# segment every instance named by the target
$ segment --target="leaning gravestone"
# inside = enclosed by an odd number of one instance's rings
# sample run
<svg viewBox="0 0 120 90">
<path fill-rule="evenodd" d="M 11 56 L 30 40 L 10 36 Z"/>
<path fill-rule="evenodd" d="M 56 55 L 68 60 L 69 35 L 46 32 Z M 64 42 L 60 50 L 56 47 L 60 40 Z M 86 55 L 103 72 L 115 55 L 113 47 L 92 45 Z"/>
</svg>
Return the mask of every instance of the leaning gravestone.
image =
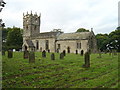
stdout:
<svg viewBox="0 0 120 90">
<path fill-rule="evenodd" d="M 76 50 L 76 54 L 78 54 L 78 50 Z"/>
<path fill-rule="evenodd" d="M 85 65 L 84 63 L 83 67 L 87 68 L 90 67 L 90 53 L 88 52 L 86 52 L 84 56 Z"/>
<path fill-rule="evenodd" d="M 46 55 L 46 51 L 44 50 L 42 53 L 42 57 L 44 57 L 45 59 Z"/>
<path fill-rule="evenodd" d="M 60 59 L 63 59 L 64 57 L 63 53 L 60 53 Z"/>
<path fill-rule="evenodd" d="M 63 50 L 63 55 L 66 56 L 66 52 L 67 51 Z"/>
<path fill-rule="evenodd" d="M 24 53 L 24 57 L 23 55 L 24 59 L 28 59 L 29 55 L 29 54 L 28 50 L 25 50 Z"/>
<path fill-rule="evenodd" d="M 29 63 L 35 63 L 35 53 L 32 51 L 30 51 L 29 54 Z"/>
<path fill-rule="evenodd" d="M 12 58 L 13 56 L 13 51 L 12 50 L 8 50 L 8 58 Z"/>
<path fill-rule="evenodd" d="M 5 56 L 5 50 L 2 50 L 2 55 Z"/>
<path fill-rule="evenodd" d="M 55 56 L 53 52 L 51 55 L 51 60 L 55 60 Z"/>
</svg>

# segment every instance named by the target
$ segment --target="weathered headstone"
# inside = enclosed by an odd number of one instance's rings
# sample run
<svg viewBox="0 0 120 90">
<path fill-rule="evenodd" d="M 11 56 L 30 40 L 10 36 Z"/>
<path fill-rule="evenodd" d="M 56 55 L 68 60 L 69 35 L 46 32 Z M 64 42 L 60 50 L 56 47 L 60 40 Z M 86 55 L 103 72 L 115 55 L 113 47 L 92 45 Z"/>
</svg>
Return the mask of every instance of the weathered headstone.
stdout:
<svg viewBox="0 0 120 90">
<path fill-rule="evenodd" d="M 24 53 L 24 57 L 23 55 L 24 59 L 28 59 L 29 55 L 29 54 L 28 50 L 25 50 Z"/>
<path fill-rule="evenodd" d="M 29 63 L 35 63 L 35 53 L 32 51 L 30 51 L 29 54 Z"/>
<path fill-rule="evenodd" d="M 60 53 L 60 59 L 63 59 L 64 57 L 63 53 Z"/>
<path fill-rule="evenodd" d="M 85 64 L 82 66 L 86 68 L 90 67 L 90 53 L 88 52 L 86 52 L 84 56 L 84 60 Z"/>
<path fill-rule="evenodd" d="M 76 50 L 76 54 L 78 54 L 78 50 Z"/>
<path fill-rule="evenodd" d="M 42 56 L 43 57 L 45 58 L 46 56 L 46 51 L 44 50 L 43 49 Z"/>
<path fill-rule="evenodd" d="M 84 52 L 85 51 L 81 50 L 81 56 L 83 56 Z"/>
<path fill-rule="evenodd" d="M 55 56 L 53 52 L 51 55 L 51 60 L 55 60 Z"/>
<path fill-rule="evenodd" d="M 13 51 L 12 50 L 8 50 L 8 58 L 12 58 L 13 56 Z"/>
<path fill-rule="evenodd" d="M 67 51 L 63 50 L 63 55 L 66 56 L 66 52 Z"/>
<path fill-rule="evenodd" d="M 2 55 L 5 56 L 5 50 L 2 50 Z"/>
</svg>

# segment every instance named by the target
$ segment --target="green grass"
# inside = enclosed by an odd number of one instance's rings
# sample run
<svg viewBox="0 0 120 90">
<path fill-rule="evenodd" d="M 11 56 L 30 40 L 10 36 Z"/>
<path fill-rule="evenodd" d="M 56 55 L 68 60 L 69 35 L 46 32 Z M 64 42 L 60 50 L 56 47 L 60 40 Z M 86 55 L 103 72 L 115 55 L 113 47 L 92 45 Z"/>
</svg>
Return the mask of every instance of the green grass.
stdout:
<svg viewBox="0 0 120 90">
<path fill-rule="evenodd" d="M 29 63 L 28 59 L 23 59 L 23 53 L 19 52 L 14 52 L 14 57 L 10 59 L 7 58 L 7 55 L 2 57 L 3 73 L 2 87 L 5 88 L 118 88 L 118 57 L 117 55 L 113 57 L 108 54 L 102 54 L 102 58 L 97 58 L 98 56 L 98 54 L 91 54 L 91 67 L 89 68 L 82 68 L 82 66 L 84 63 L 84 57 L 79 55 L 73 54 L 67 54 L 63 60 L 60 60 L 59 58 L 59 54 L 57 53 L 55 53 L 55 60 L 51 60 L 50 57 L 51 53 L 47 53 L 47 57 L 46 58 L 42 58 L 41 56 L 41 52 L 36 52 L 35 55 L 36 57 L 35 64 L 29 64 Z"/>
</svg>

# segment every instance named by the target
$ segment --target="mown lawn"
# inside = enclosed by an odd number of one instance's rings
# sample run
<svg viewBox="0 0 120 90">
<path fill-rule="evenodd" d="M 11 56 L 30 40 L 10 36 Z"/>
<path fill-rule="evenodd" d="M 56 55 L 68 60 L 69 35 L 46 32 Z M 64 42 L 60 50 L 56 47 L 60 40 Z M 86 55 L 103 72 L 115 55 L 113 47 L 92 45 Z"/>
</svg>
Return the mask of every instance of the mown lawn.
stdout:
<svg viewBox="0 0 120 90">
<path fill-rule="evenodd" d="M 14 52 L 14 58 L 10 59 L 7 58 L 7 55 L 2 57 L 2 76 L 3 78 L 2 83 L 2 87 L 5 88 L 118 88 L 118 55 L 114 56 L 113 57 L 108 54 L 102 54 L 102 58 L 97 58 L 98 56 L 98 54 L 91 54 L 91 67 L 89 68 L 82 68 L 82 66 L 84 63 L 84 57 L 79 55 L 73 54 L 67 54 L 63 60 L 60 60 L 59 58 L 59 54 L 57 53 L 55 53 L 55 60 L 51 60 L 50 58 L 50 54 L 52 53 L 47 53 L 47 58 L 42 58 L 41 56 L 41 52 L 35 52 L 36 58 L 35 64 L 29 64 L 29 63 L 28 59 L 23 59 L 23 53 L 21 52 Z"/>
</svg>

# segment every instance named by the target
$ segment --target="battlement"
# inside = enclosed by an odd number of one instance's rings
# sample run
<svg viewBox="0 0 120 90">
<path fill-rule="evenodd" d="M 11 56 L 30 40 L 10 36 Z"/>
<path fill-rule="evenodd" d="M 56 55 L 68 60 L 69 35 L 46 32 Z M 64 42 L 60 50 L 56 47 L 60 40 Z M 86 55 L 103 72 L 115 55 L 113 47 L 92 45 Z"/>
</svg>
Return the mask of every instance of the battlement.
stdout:
<svg viewBox="0 0 120 90">
<path fill-rule="evenodd" d="M 28 12 L 26 13 L 27 14 L 23 13 L 23 18 L 36 17 L 34 18 L 41 17 L 41 12 L 39 15 L 35 12 L 33 15 L 32 10 L 30 14 Z"/>
</svg>

